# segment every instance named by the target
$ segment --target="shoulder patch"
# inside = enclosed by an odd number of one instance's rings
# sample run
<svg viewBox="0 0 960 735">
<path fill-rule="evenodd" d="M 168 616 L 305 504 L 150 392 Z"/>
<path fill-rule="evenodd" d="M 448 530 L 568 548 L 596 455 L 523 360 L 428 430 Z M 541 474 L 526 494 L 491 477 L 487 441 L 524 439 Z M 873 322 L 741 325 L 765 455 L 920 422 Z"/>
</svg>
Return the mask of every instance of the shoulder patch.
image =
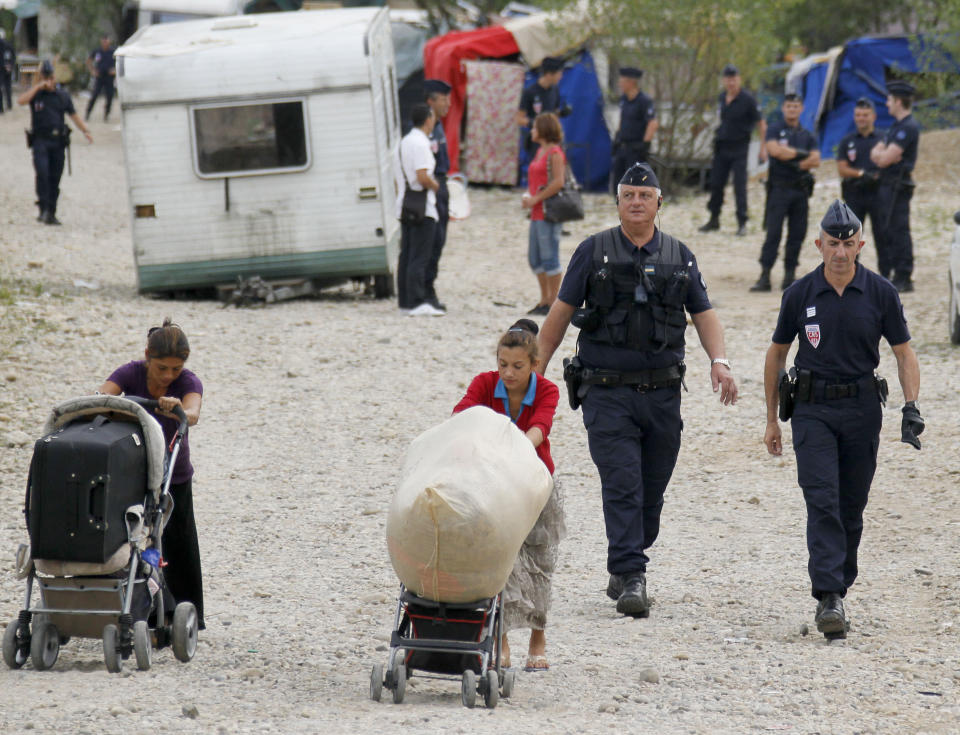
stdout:
<svg viewBox="0 0 960 735">
<path fill-rule="evenodd" d="M 902 130 L 901 130 L 897 132 L 896 137 L 898 139 L 902 139 L 906 137 L 906 131 Z"/>
</svg>

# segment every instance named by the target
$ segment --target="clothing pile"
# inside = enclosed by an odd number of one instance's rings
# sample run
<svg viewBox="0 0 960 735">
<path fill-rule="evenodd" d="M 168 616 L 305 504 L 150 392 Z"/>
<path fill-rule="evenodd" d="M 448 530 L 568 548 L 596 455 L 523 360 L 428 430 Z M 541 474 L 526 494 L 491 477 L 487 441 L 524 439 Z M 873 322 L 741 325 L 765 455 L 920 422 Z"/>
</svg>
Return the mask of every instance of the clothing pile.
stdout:
<svg viewBox="0 0 960 735">
<path fill-rule="evenodd" d="M 496 595 L 503 589 L 520 549 L 551 494 L 553 480 L 528 438 L 506 417 L 480 405 L 461 412 L 417 437 L 411 444 L 404 463 L 400 485 L 391 504 L 386 529 L 390 559 L 401 582 L 417 596 L 447 603 L 470 602 Z"/>
</svg>

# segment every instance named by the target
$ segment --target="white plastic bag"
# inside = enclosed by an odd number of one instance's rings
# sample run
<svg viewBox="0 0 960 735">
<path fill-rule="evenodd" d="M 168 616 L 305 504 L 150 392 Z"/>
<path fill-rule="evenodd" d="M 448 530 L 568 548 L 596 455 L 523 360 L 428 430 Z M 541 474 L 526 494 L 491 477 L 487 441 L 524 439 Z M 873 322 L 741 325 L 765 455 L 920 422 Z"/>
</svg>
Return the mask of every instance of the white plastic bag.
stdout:
<svg viewBox="0 0 960 735">
<path fill-rule="evenodd" d="M 387 520 L 387 540 L 391 561 L 400 580 L 412 593 L 438 602 L 470 602 L 493 596 L 503 589 L 522 543 L 534 525 L 552 490 L 554 480 L 524 434 L 506 416 L 477 405 L 460 413 L 415 438 L 407 453 L 399 487 L 394 496 Z"/>
</svg>

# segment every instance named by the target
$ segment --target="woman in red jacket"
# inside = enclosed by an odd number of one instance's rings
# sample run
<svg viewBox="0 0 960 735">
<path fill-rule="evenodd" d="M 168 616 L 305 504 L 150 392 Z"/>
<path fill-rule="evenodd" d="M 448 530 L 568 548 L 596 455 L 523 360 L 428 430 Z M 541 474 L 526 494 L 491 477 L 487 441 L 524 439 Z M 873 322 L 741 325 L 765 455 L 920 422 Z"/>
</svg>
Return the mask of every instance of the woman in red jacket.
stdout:
<svg viewBox="0 0 960 735">
<path fill-rule="evenodd" d="M 537 324 L 528 319 L 521 319 L 500 338 L 497 348 L 498 370 L 479 374 L 472 381 L 465 395 L 453 410 L 454 414 L 476 405 L 486 406 L 509 417 L 533 444 L 540 459 L 553 475 L 554 469 L 548 437 L 559 398 L 558 386 L 535 372 L 538 363 Z M 557 562 L 559 541 L 566 533 L 559 485 L 555 480 L 553 491 L 536 524 L 524 542 L 503 593 L 505 631 L 515 628 L 531 628 L 525 671 L 541 671 L 549 668 L 545 653 L 546 643 L 544 630 L 550 605 L 552 577 Z M 510 649 L 504 632 L 502 657 L 504 666 L 510 667 Z"/>
</svg>

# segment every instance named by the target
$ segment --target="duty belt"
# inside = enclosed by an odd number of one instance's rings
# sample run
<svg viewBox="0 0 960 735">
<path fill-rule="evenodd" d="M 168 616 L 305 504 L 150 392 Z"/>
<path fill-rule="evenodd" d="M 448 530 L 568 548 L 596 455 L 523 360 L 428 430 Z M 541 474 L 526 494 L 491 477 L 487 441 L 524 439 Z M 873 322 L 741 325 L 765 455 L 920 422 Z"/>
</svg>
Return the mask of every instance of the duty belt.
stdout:
<svg viewBox="0 0 960 735">
<path fill-rule="evenodd" d="M 855 380 L 814 379 L 812 382 L 811 401 L 827 400 L 826 401 L 858 397 L 862 391 L 871 391 L 876 395 L 877 389 L 874 375 L 867 375 Z"/>
<path fill-rule="evenodd" d="M 630 386 L 640 391 L 651 390 L 666 387 L 675 387 L 681 384 L 685 371 L 685 366 L 683 362 L 665 368 L 642 371 L 625 372 L 601 369 L 584 368 L 581 383 L 585 385 L 601 385 L 609 387 Z"/>
</svg>

